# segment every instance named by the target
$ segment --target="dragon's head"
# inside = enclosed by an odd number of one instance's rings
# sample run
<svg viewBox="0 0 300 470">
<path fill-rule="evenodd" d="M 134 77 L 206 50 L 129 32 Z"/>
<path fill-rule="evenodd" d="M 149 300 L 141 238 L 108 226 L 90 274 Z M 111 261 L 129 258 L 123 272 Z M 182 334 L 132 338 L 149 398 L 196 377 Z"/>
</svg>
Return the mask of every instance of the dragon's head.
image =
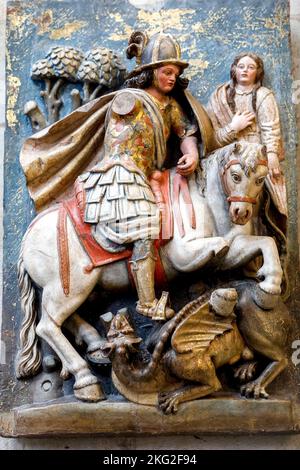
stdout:
<svg viewBox="0 0 300 470">
<path fill-rule="evenodd" d="M 108 357 L 117 352 L 120 354 L 137 353 L 139 349 L 137 345 L 143 340 L 139 337 L 137 337 L 134 330 L 130 324 L 127 313 L 127 309 L 121 309 L 113 319 L 110 325 L 109 330 L 107 334 L 107 342 L 103 345 L 101 349 L 104 356 Z"/>
</svg>

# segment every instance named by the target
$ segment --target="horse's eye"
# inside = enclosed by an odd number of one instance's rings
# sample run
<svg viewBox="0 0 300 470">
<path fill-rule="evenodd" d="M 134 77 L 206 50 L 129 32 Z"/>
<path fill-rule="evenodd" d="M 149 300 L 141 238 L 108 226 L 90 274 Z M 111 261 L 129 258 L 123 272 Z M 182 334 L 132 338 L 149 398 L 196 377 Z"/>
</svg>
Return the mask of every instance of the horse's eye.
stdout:
<svg viewBox="0 0 300 470">
<path fill-rule="evenodd" d="M 241 177 L 240 175 L 236 173 L 232 173 L 231 175 L 232 179 L 235 183 L 237 183 L 241 182 Z"/>
<path fill-rule="evenodd" d="M 266 177 L 261 177 L 256 179 L 256 184 L 259 185 L 260 185 L 264 182 L 265 178 Z"/>
</svg>

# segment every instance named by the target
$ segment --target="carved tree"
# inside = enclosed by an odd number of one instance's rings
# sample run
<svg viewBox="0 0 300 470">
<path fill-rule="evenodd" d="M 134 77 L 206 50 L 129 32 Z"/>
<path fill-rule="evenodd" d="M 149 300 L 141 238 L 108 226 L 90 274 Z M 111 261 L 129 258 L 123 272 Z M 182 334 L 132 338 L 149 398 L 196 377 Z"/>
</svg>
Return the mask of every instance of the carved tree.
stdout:
<svg viewBox="0 0 300 470">
<path fill-rule="evenodd" d="M 59 97 L 59 90 L 64 81 L 75 82 L 77 81 L 77 71 L 83 58 L 83 53 L 78 49 L 68 46 L 54 46 L 49 52 L 46 57 L 34 63 L 32 67 L 31 74 L 32 79 L 45 81 L 45 89 L 40 93 L 43 98 L 47 109 L 48 120 L 44 119 L 46 125 L 51 124 L 59 119 L 59 109 L 62 105 L 62 101 Z M 35 121 L 40 122 L 39 129 L 46 127 L 42 123 L 43 115 L 36 104 L 35 109 Z M 26 112 L 31 118 L 30 110 Z"/>
<path fill-rule="evenodd" d="M 124 81 L 126 74 L 126 69 L 118 55 L 113 51 L 109 49 L 101 47 L 97 47 L 87 52 L 79 68 L 77 75 L 79 81 L 83 82 L 83 103 L 86 103 L 96 98 L 103 89 L 112 90 L 116 89 L 121 86 Z"/>
<path fill-rule="evenodd" d="M 24 114 L 29 116 L 33 130 L 38 131 L 55 122 L 60 118 L 59 114 L 59 110 L 63 103 L 59 95 L 60 89 L 64 82 L 79 82 L 83 83 L 83 100 L 81 97 L 79 90 L 75 88 L 71 91 L 72 105 L 73 110 L 99 96 L 102 91 L 106 92 L 114 90 L 120 87 L 124 81 L 127 71 L 118 54 L 111 50 L 103 47 L 97 47 L 83 54 L 79 49 L 69 46 L 54 46 L 44 58 L 39 60 L 33 64 L 30 77 L 34 80 L 43 80 L 45 83 L 45 89 L 40 92 L 44 100 L 47 111 L 47 116 L 41 111 L 36 101 L 32 100 L 26 103 L 24 109 Z"/>
</svg>

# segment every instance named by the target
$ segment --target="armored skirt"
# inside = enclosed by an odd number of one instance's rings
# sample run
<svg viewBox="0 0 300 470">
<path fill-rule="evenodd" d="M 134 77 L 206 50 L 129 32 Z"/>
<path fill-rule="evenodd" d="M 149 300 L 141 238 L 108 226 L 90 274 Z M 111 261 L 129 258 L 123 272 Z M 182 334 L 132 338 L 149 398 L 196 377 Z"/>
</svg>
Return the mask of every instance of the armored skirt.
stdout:
<svg viewBox="0 0 300 470">
<path fill-rule="evenodd" d="M 129 169 L 120 162 L 109 168 L 106 172 L 96 173 L 89 173 L 80 177 L 84 184 L 87 196 L 86 201 L 86 206 L 85 219 L 92 223 L 97 224 L 94 231 L 95 238 L 99 240 L 100 244 L 103 244 L 103 237 L 117 244 L 125 244 L 130 243 L 138 239 L 147 238 L 157 239 L 159 237 L 160 223 L 160 214 L 153 194 L 147 179 L 141 171 Z"/>
</svg>

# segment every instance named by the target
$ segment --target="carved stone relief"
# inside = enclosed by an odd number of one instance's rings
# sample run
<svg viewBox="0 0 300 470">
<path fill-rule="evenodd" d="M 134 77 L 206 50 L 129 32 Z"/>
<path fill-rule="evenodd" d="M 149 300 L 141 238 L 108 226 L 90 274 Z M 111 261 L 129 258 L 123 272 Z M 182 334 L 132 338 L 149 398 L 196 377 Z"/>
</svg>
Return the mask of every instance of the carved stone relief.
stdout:
<svg viewBox="0 0 300 470">
<path fill-rule="evenodd" d="M 10 366 L 5 368 L 4 384 L 8 405 L 0 417 L 4 435 L 47 434 L 47 428 L 56 433 L 74 433 L 69 416 L 95 416 L 79 426 L 78 433 L 188 432 L 201 431 L 214 419 L 214 432 L 248 432 L 247 417 L 252 412 L 254 424 L 250 431 L 292 431 L 297 428 L 299 411 L 297 382 L 298 373 L 289 350 L 300 331 L 296 312 L 298 271 L 291 269 L 290 261 L 297 253 L 295 226 L 290 227 L 295 215 L 293 160 L 295 149 L 293 114 L 285 115 L 288 96 L 277 75 L 269 75 L 270 57 L 280 58 L 279 74 L 287 74 L 285 55 L 288 50 L 288 22 L 280 28 L 277 22 L 280 13 L 272 0 L 259 8 L 254 0 L 247 8 L 253 22 L 258 9 L 274 23 L 272 45 L 267 24 L 260 24 L 254 34 L 267 37 L 264 45 L 256 46 L 237 31 L 235 37 L 222 36 L 223 56 L 210 46 L 220 21 L 229 20 L 229 6 L 222 10 L 218 1 L 199 12 L 190 5 L 190 10 L 175 8 L 171 1 L 159 10 L 160 32 L 153 27 L 155 16 L 131 5 L 129 12 L 116 0 L 107 8 L 106 17 L 118 24 L 120 36 L 115 38 L 111 24 L 101 34 L 101 40 L 92 39 L 87 23 L 79 27 L 75 20 L 82 12 L 82 5 L 74 7 L 72 18 L 84 35 L 69 43 L 49 40 L 57 35 L 54 20 L 60 8 L 53 2 L 43 24 L 49 47 L 33 54 L 30 70 L 32 96 L 22 92 L 24 117 L 20 117 L 20 154 L 16 181 L 22 185 L 23 202 L 14 197 L 6 221 L 7 238 L 5 268 L 15 270 L 5 285 L 4 314 L 11 309 L 12 295 L 16 296 L 14 324 L 6 322 Z M 30 15 L 24 6 L 9 11 L 9 17 L 23 21 L 27 28 L 26 37 L 34 36 Z M 194 59 L 189 40 L 197 50 L 205 40 L 201 60 Z M 13 161 L 6 160 L 6 174 L 15 179 Z M 8 136 L 8 155 L 13 152 L 13 125 Z M 11 248 L 12 229 L 18 223 L 17 243 Z M 194 24 L 190 39 L 182 31 Z M 9 379 L 18 392 L 11 397 Z M 247 21 L 236 12 L 240 26 Z M 177 14 L 179 24 L 167 22 Z M 14 185 L 9 182 L 6 198 Z M 10 32 L 13 41 L 14 33 L 11 21 Z M 160 429 L 154 423 L 159 415 Z M 227 409 L 234 410 L 234 419 Z"/>
</svg>

